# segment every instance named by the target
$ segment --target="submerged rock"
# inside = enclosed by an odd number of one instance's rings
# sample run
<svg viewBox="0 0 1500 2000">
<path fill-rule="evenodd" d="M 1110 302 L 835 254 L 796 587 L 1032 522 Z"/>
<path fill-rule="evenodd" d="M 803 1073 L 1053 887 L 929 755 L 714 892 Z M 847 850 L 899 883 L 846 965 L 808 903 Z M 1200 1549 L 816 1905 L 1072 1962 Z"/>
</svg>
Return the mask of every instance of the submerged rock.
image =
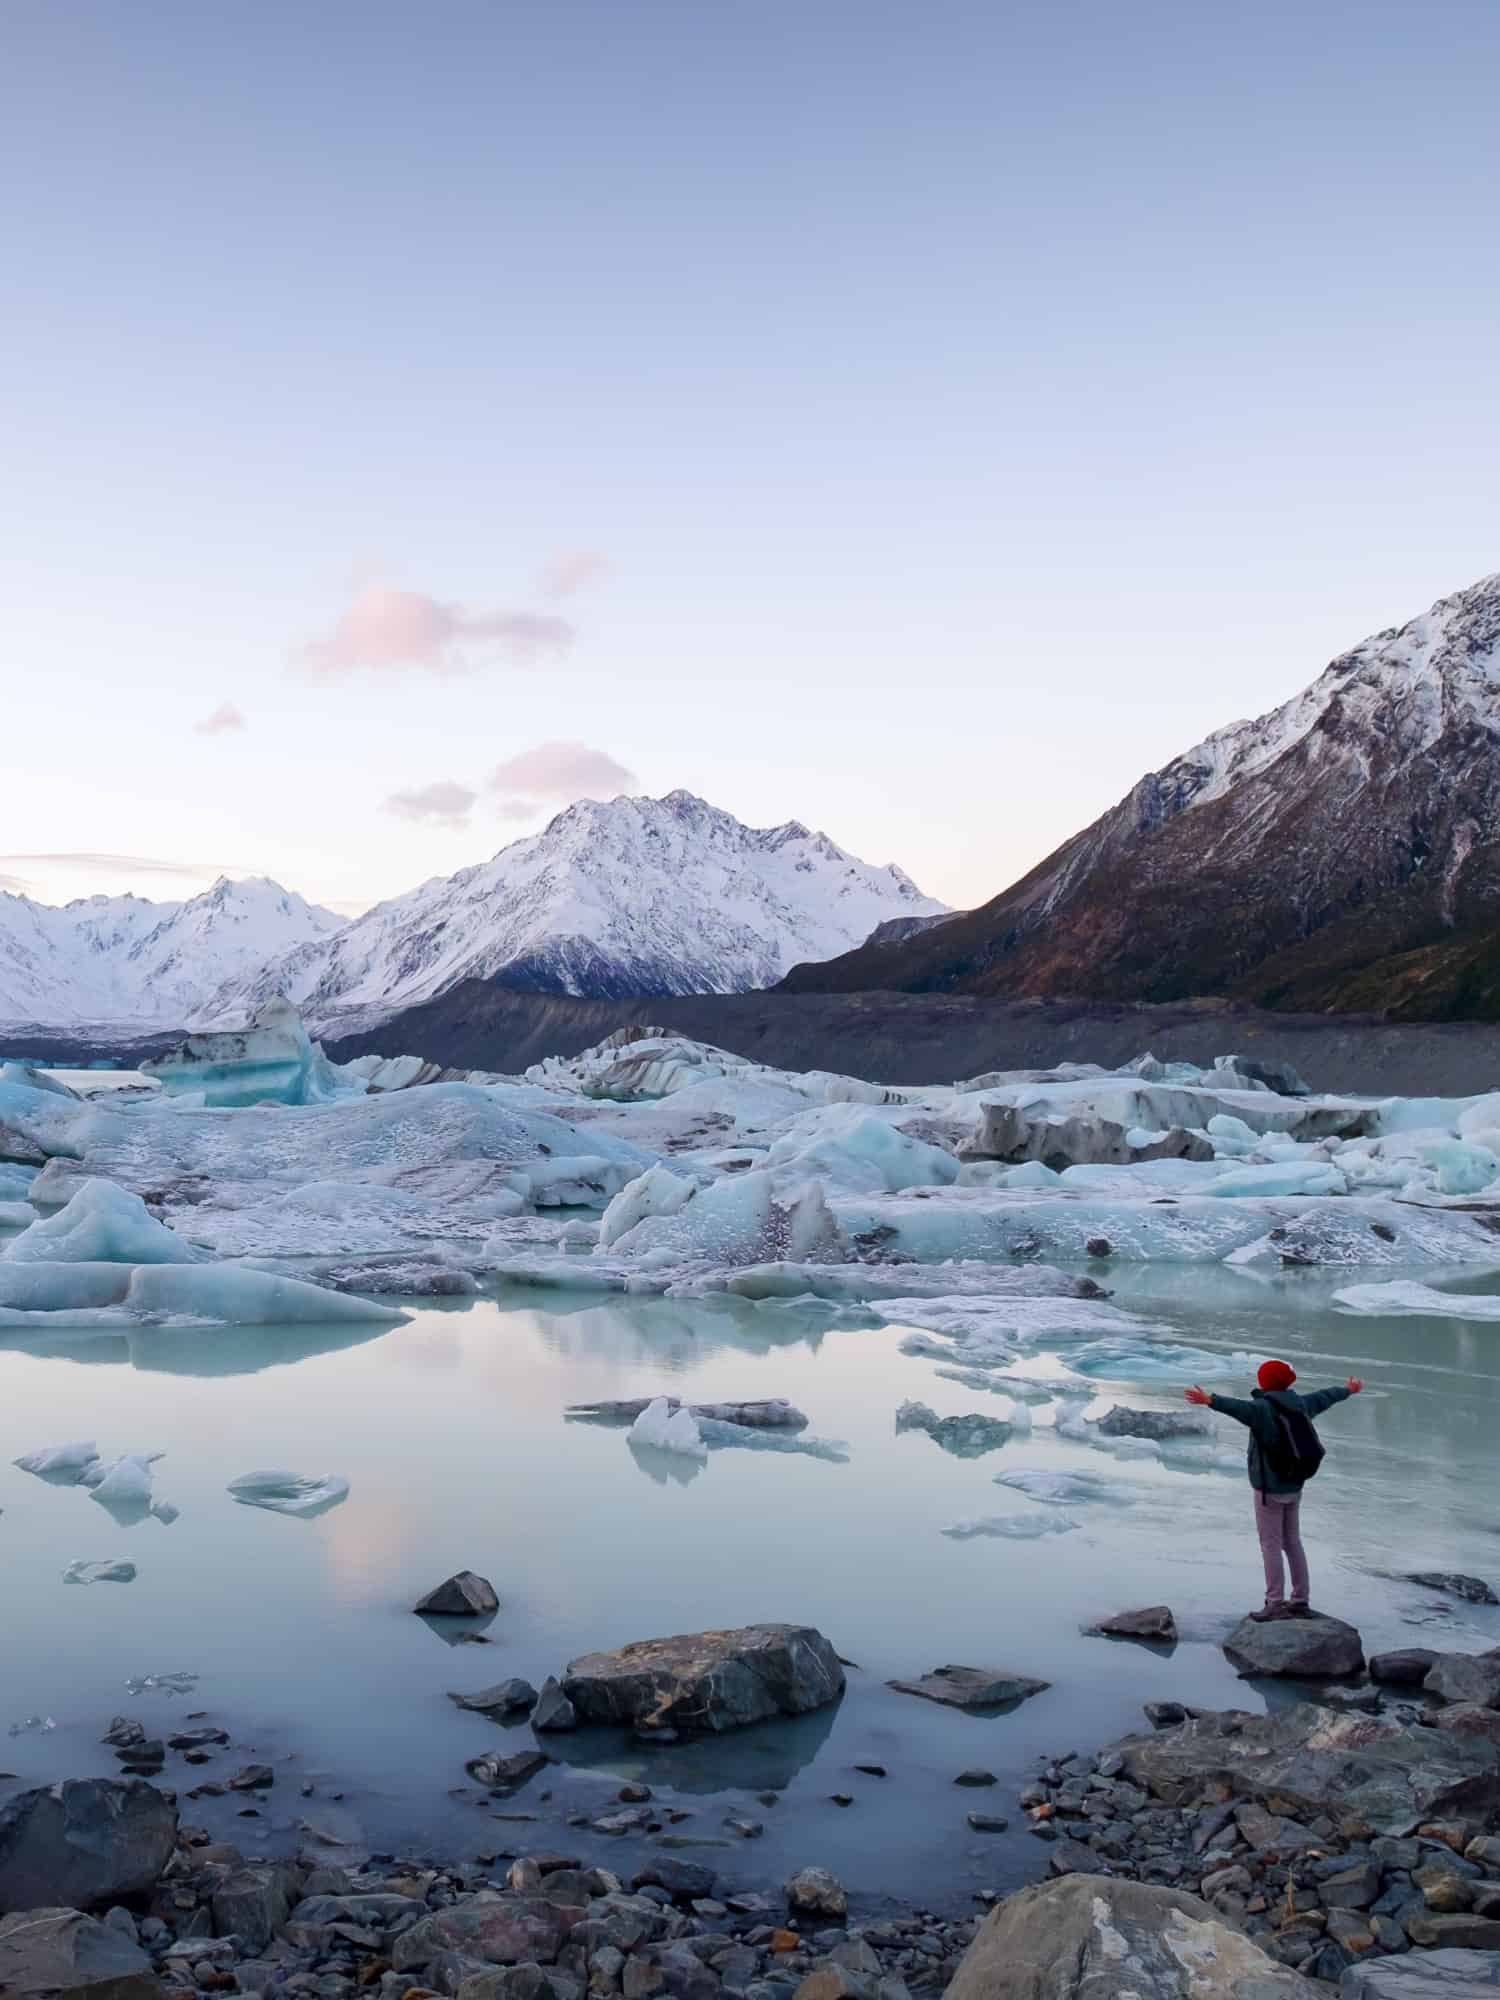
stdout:
<svg viewBox="0 0 1500 2000">
<path fill-rule="evenodd" d="M 1468 1602 L 1490 1605 L 1500 1604 L 1500 1598 L 1489 1584 L 1481 1579 L 1460 1573 L 1432 1572 L 1407 1572 L 1403 1580 L 1461 1598 Z"/>
<path fill-rule="evenodd" d="M 491 1582 L 471 1571 L 465 1570 L 453 1575 L 421 1599 L 413 1608 L 416 1613 L 432 1616 L 481 1616 L 495 1612 L 499 1606 L 498 1596 Z"/>
<path fill-rule="evenodd" d="M 468 1761 L 465 1768 L 476 1781 L 493 1789 L 516 1789 L 539 1773 L 551 1761 L 545 1753 L 532 1750 L 519 1752 L 507 1757 L 489 1752 Z"/>
<path fill-rule="evenodd" d="M 0 1992 L 13 2000 L 159 2000 L 162 1992 L 147 1954 L 124 1931 L 69 1908 L 34 1908 L 0 1919 Z"/>
<path fill-rule="evenodd" d="M 537 1700 L 537 1690 L 523 1678 L 513 1677 L 470 1695 L 450 1691 L 448 1698 L 461 1708 L 489 1714 L 507 1714 L 534 1707 Z"/>
<path fill-rule="evenodd" d="M 0 1913 L 64 1904 L 85 1910 L 150 1891 L 171 1857 L 176 1838 L 177 1813 L 163 1793 L 141 1779 L 83 1779 L 20 1793 L 0 1811 Z"/>
<path fill-rule="evenodd" d="M 1259 1624 L 1250 1618 L 1242 1619 L 1222 1645 L 1226 1658 L 1245 1676 L 1263 1675 L 1305 1678 L 1339 1677 L 1359 1672 L 1364 1666 L 1363 1644 L 1356 1628 L 1333 1617 L 1320 1615 L 1304 1619 L 1283 1619 Z"/>
<path fill-rule="evenodd" d="M 948 2000 L 1112 2000 L 1128 1994 L 1135 2000 L 1313 2000 L 1323 1989 L 1273 1959 L 1197 1897 L 1173 1889 L 1086 1873 L 1020 1890 L 987 1917 L 948 1989 Z"/>
<path fill-rule="evenodd" d="M 1088 1635 L 1175 1642 L 1178 1634 L 1172 1609 L 1165 1605 L 1156 1605 L 1126 1611 L 1104 1618 L 1086 1629 Z"/>
<path fill-rule="evenodd" d="M 892 1689 L 954 1707 L 976 1709 L 1010 1706 L 1046 1690 L 1051 1683 L 997 1669 L 946 1665 L 914 1680 L 893 1679 L 887 1683 Z"/>
<path fill-rule="evenodd" d="M 826 1705 L 842 1695 L 846 1678 L 831 1643 L 812 1627 L 784 1624 L 768 1624 L 635 1642 L 616 1650 L 585 1655 L 567 1665 L 561 1688 L 582 1721 L 648 1728 L 715 1732 L 734 1729 L 777 1715 L 799 1715 Z"/>
<path fill-rule="evenodd" d="M 555 1677 L 549 1677 L 544 1683 L 536 1702 L 531 1717 L 533 1730 L 556 1732 L 571 1731 L 577 1727 L 578 1719 L 576 1709 Z"/>
<path fill-rule="evenodd" d="M 1013 1425 L 978 1412 L 941 1418 L 925 1404 L 909 1401 L 902 1404 L 896 1415 L 897 1433 L 912 1430 L 924 1431 L 944 1450 L 957 1457 L 970 1458 L 986 1454 L 1005 1445 L 1011 1437 Z"/>
</svg>

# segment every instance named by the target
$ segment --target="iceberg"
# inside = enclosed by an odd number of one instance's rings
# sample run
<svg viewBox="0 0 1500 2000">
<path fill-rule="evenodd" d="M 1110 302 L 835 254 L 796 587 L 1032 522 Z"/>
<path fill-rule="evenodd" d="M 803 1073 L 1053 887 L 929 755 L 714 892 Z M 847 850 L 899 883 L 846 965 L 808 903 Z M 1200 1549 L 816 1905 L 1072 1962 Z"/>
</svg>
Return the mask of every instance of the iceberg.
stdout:
<svg viewBox="0 0 1500 2000">
<path fill-rule="evenodd" d="M 79 1483 L 85 1470 L 98 1460 L 99 1454 L 94 1440 L 86 1440 L 41 1449 L 13 1460 L 13 1464 L 21 1470 L 58 1483 Z"/>
<path fill-rule="evenodd" d="M 1400 1316 L 1413 1315 L 1483 1321 L 1500 1321 L 1500 1296 L 1442 1292 L 1416 1280 L 1347 1286 L 1333 1293 L 1333 1302 L 1350 1312 L 1373 1316 Z"/>
<path fill-rule="evenodd" d="M 325 1056 L 320 1045 L 311 1043 L 296 1007 L 279 996 L 265 1004 L 244 1029 L 192 1034 L 166 1056 L 141 1063 L 141 1072 L 155 1081 L 169 1098 L 189 1095 L 206 1106 L 222 1109 L 265 1103 L 300 1105 L 323 1102 L 344 1093 L 366 1091 L 364 1078 L 344 1076 Z"/>
<path fill-rule="evenodd" d="M 75 1560 L 64 1569 L 62 1581 L 69 1584 L 88 1585 L 99 1582 L 129 1583 L 137 1576 L 136 1566 L 128 1560 L 92 1560 Z"/>
<path fill-rule="evenodd" d="M 958 1521 L 940 1530 L 947 1537 L 954 1540 L 966 1540 L 978 1538 L 997 1538 L 1019 1540 L 1032 1540 L 1069 1532 L 1079 1525 L 1076 1521 L 1056 1513 L 1019 1513 L 976 1518 Z"/>
<path fill-rule="evenodd" d="M 201 1263 L 205 1256 L 153 1217 L 139 1196 L 103 1179 L 86 1179 L 65 1206 L 43 1219 L 35 1220 L 23 1236 L 0 1251 L 0 1258 L 12 1263 L 40 1262 L 59 1263 L 177 1264 Z"/>
<path fill-rule="evenodd" d="M 281 1470 L 250 1472 L 232 1481 L 226 1489 L 238 1503 L 290 1516 L 312 1518 L 333 1508 L 349 1496 L 350 1482 L 337 1474 L 303 1475 Z"/>
<path fill-rule="evenodd" d="M 104 1263 L 10 1263 L 0 1260 L 0 1330 L 47 1332 L 64 1326 L 129 1329 L 149 1325 L 191 1324 L 213 1326 L 403 1322 L 408 1315 L 398 1309 L 277 1274 L 225 1265 L 128 1265 Z"/>
<path fill-rule="evenodd" d="M 654 1166 L 627 1183 L 606 1205 L 599 1227 L 598 1246 L 602 1252 L 609 1249 L 649 1217 L 676 1215 L 697 1193 L 699 1184 L 672 1172 L 664 1166 Z"/>
<path fill-rule="evenodd" d="M 679 1406 L 674 1410 L 666 1397 L 659 1397 L 651 1402 L 635 1421 L 628 1435 L 629 1443 L 695 1459 L 707 1459 L 707 1449 L 697 1420 L 687 1408 Z"/>
<path fill-rule="evenodd" d="M 129 1505 L 151 1502 L 151 1464 L 163 1457 L 161 1453 L 134 1453 L 122 1455 L 110 1462 L 97 1461 L 81 1474 L 80 1483 L 92 1489 L 92 1497 L 103 1502 Z"/>
</svg>

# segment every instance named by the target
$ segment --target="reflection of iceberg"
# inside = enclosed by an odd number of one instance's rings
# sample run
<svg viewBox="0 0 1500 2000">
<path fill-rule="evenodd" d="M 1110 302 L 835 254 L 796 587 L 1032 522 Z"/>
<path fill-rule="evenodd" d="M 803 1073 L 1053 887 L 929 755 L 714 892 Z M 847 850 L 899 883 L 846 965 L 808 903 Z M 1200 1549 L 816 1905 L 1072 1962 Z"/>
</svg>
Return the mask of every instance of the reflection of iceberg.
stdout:
<svg viewBox="0 0 1500 2000">
<path fill-rule="evenodd" d="M 687 1486 L 705 1470 L 706 1457 L 694 1457 L 638 1441 L 631 1436 L 627 1441 L 628 1448 L 637 1466 L 656 1484 L 664 1486 L 670 1483 Z"/>
<path fill-rule="evenodd" d="M 129 1330 L 74 1328 L 49 1336 L 12 1330 L 0 1323 L 0 1352 L 19 1351 L 38 1358 L 108 1366 L 128 1365 L 142 1371 L 200 1377 L 243 1375 L 288 1365 L 381 1339 L 393 1329 L 389 1323 L 322 1326 L 276 1326 L 216 1329 L 159 1327 Z"/>
<path fill-rule="evenodd" d="M 831 1732 L 841 1704 L 836 1702 L 806 1715 L 768 1721 L 716 1735 L 684 1738 L 675 1744 L 643 1746 L 613 1730 L 590 1728 L 565 1737 L 548 1736 L 547 1749 L 558 1763 L 622 1779 L 643 1780 L 659 1788 L 700 1795 L 731 1791 L 783 1790 L 817 1757 Z"/>
</svg>

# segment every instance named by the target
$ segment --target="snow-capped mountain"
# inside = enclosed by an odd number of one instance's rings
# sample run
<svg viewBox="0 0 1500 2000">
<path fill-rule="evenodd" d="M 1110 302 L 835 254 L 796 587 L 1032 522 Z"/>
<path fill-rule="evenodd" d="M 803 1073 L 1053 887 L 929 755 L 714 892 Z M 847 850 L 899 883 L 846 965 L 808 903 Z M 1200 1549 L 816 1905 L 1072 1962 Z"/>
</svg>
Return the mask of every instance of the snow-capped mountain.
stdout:
<svg viewBox="0 0 1500 2000">
<path fill-rule="evenodd" d="M 1152 1001 L 1221 994 L 1274 1006 L 1381 1011 L 1419 1017 L 1500 1012 L 1500 574 L 1444 599 L 1406 625 L 1381 632 L 1338 658 L 1302 693 L 1258 719 L 1231 724 L 1145 778 L 1118 804 L 990 903 L 908 940 L 794 971 L 790 990 L 949 989 L 1009 995 Z"/>
<path fill-rule="evenodd" d="M 240 1018 L 277 993 L 285 993 L 322 1029 L 395 1011 L 433 997 L 466 978 L 500 979 L 507 988 L 601 998 L 747 990 L 775 983 L 792 963 L 845 951 L 890 917 L 940 914 L 944 906 L 923 895 L 898 867 L 866 865 L 797 822 L 759 831 L 681 789 L 659 799 L 632 797 L 575 803 L 538 834 L 515 841 L 489 860 L 375 907 L 331 938 L 308 943 L 246 977 L 228 981 L 199 1013 L 202 1023 Z"/>
<path fill-rule="evenodd" d="M 0 1022 L 61 1027 L 89 1024 L 180 1026 L 195 1016 L 215 989 L 299 945 L 329 936 L 348 921 L 263 877 L 233 881 L 221 876 L 209 890 L 182 902 L 96 895 L 57 908 L 14 894 L 0 894 Z"/>
</svg>

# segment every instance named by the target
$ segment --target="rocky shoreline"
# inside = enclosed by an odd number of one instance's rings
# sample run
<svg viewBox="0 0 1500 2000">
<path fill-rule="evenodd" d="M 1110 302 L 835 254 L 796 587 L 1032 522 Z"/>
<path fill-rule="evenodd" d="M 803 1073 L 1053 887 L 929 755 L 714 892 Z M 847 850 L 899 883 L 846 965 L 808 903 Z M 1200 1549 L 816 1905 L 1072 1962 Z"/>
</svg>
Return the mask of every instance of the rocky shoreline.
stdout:
<svg viewBox="0 0 1500 2000">
<path fill-rule="evenodd" d="M 177 1790 L 158 1784 L 168 1754 L 190 1769 L 229 1748 L 229 1732 L 209 1721 L 154 1741 L 135 1717 L 116 1717 L 105 1734 L 126 1775 L 23 1791 L 0 1812 L 0 1991 L 23 2000 L 187 2000 L 188 1994 L 262 1994 L 269 2000 L 427 2000 L 912 2000 L 953 1987 L 961 2000 L 1110 1999 L 1095 1960 L 1122 1945 L 1139 2000 L 1258 2000 L 1336 1992 L 1360 2000 L 1418 2000 L 1500 1987 L 1500 1652 L 1455 1655 L 1414 1648 L 1364 1660 L 1354 1628 L 1317 1618 L 1240 1628 L 1225 1648 L 1292 1698 L 1258 1713 L 1147 1703 L 1145 1728 L 1097 1751 L 1048 1757 L 1016 1803 L 1038 1841 L 1038 1884 L 956 1919 L 917 1908 L 872 1912 L 828 1871 L 804 1866 L 774 1894 L 740 1885 L 731 1859 L 671 1851 L 670 1812 L 640 1783 L 618 1788 L 618 1866 L 598 1866 L 567 1847 L 565 1827 L 602 1824 L 581 1815 L 459 1864 L 392 1852 L 338 1858 L 339 1835 L 302 1818 L 294 1853 L 251 1852 L 180 1815 L 204 1796 L 247 1801 L 235 1809 L 256 1820 L 277 1779 L 263 1762 Z M 833 1699 L 838 1662 L 807 1627 L 690 1635 L 575 1662 L 540 1714 L 557 1728 L 560 1703 L 605 1704 L 623 1728 L 736 1727 L 747 1713 Z M 548 1766 L 542 1737 L 534 1749 L 469 1774 L 495 1797 L 514 1797 Z M 993 1692 L 993 1670 L 947 1668 L 954 1675 Z M 1194 1983 L 1184 1984 L 1181 1940 L 1191 1934 Z M 1145 1615 L 1125 1613 L 1105 1624 L 1128 1633 Z M 1055 1958 L 1052 1985 L 1024 1983 Z"/>
</svg>

